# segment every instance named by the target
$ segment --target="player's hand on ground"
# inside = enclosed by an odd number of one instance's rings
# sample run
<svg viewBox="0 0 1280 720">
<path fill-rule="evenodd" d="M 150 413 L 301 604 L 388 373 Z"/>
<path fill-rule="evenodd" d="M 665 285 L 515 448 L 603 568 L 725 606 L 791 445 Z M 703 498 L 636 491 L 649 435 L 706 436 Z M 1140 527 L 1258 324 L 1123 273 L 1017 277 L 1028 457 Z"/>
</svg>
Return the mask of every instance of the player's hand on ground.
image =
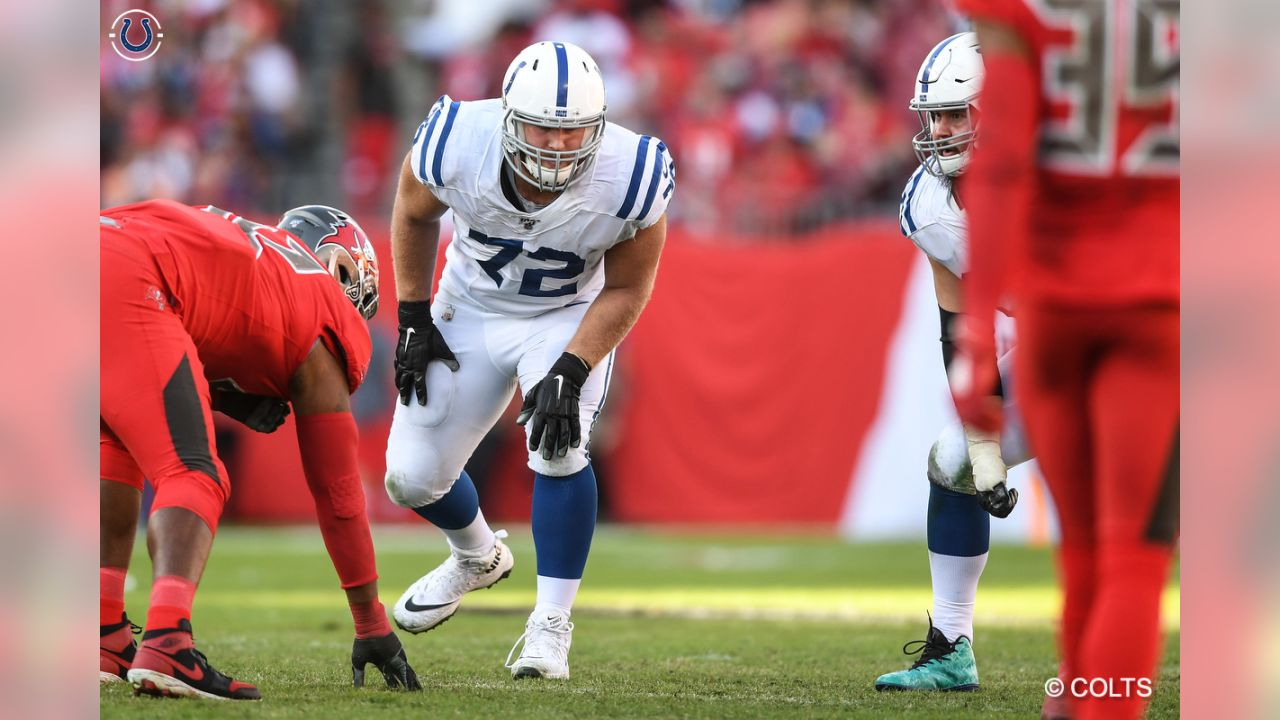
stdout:
<svg viewBox="0 0 1280 720">
<path fill-rule="evenodd" d="M 351 656 L 353 680 L 354 687 L 363 687 L 365 682 L 365 667 L 371 663 L 381 672 L 389 688 L 402 688 L 415 691 L 423 689 L 415 672 L 409 664 L 403 647 L 398 637 L 393 632 L 381 637 L 355 639 Z"/>
<path fill-rule="evenodd" d="M 533 386 L 525 396 L 517 421 L 522 426 L 529 424 L 529 450 L 540 451 L 544 460 L 550 460 L 554 457 L 565 457 L 571 447 L 576 448 L 581 444 L 581 432 L 579 414 L 579 402 L 582 386 L 586 382 L 590 369 L 586 362 L 572 353 L 564 352 L 551 368 L 546 377 Z"/>
<path fill-rule="evenodd" d="M 1001 482 L 989 491 L 978 490 L 977 495 L 980 506 L 995 518 L 1006 518 L 1016 506 L 1019 497 L 1017 489 L 1008 488 L 1005 482 Z"/>
<path fill-rule="evenodd" d="M 395 358 L 395 381 L 402 404 L 408 405 L 410 398 L 416 392 L 419 405 L 425 406 L 427 402 L 426 375 L 428 363 L 437 359 L 456 372 L 459 368 L 459 363 L 432 320 L 429 301 L 401 301 L 398 308 L 399 324 L 399 337 Z"/>
<path fill-rule="evenodd" d="M 951 390 L 958 414 L 965 424 L 987 431 L 999 431 L 1003 421 L 1003 399 L 996 394 L 1000 382 L 993 328 L 989 325 L 980 328 L 969 315 L 957 318 L 952 334 L 956 341 L 957 351 L 948 372 Z"/>
<path fill-rule="evenodd" d="M 251 394 L 224 387 L 212 387 L 211 392 L 211 402 L 213 409 L 245 425 L 251 429 L 263 433 L 271 433 L 278 429 L 290 413 L 289 402 L 273 397 Z"/>
</svg>

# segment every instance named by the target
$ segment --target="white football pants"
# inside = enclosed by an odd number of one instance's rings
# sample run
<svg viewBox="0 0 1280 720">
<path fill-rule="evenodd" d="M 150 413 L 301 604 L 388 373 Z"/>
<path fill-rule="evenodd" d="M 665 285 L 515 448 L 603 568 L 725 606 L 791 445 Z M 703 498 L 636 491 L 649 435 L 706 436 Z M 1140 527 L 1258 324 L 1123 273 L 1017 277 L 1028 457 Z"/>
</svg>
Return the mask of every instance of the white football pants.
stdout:
<svg viewBox="0 0 1280 720">
<path fill-rule="evenodd" d="M 427 367 L 427 406 L 419 405 L 415 395 L 406 407 L 397 400 L 388 442 L 385 484 L 389 497 L 400 506 L 414 508 L 434 503 L 450 490 L 473 451 L 507 406 L 518 380 L 522 396 L 543 378 L 574 336 L 589 305 L 584 303 L 556 309 L 532 318 L 515 318 L 493 313 L 441 293 L 432 304 L 432 319 L 460 363 L 455 373 L 436 360 Z M 589 461 L 588 444 L 594 424 L 606 394 L 613 363 L 612 352 L 590 372 L 579 401 L 582 443 L 562 458 L 543 459 L 538 451 L 529 451 L 528 466 L 536 472 L 551 476 L 566 476 L 583 469 Z"/>
</svg>

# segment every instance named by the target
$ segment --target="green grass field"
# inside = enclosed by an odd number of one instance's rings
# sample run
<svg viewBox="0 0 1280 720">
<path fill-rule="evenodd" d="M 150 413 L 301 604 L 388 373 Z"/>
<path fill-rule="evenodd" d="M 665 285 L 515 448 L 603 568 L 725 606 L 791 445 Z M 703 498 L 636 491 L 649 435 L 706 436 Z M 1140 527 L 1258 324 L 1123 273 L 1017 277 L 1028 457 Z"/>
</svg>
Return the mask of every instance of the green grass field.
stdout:
<svg viewBox="0 0 1280 720">
<path fill-rule="evenodd" d="M 257 704 L 135 698 L 123 683 L 101 689 L 101 718 L 382 718 L 454 717 L 885 718 L 1037 717 L 1045 680 L 1057 674 L 1053 626 L 1057 594 L 1049 549 L 994 546 L 979 595 L 975 648 L 983 687 L 979 692 L 955 694 L 880 694 L 872 689 L 876 675 L 910 665 L 900 646 L 925 634 L 925 611 L 930 605 L 927 556 L 922 544 L 853 544 L 814 535 L 713 534 L 600 527 L 577 606 L 570 681 L 513 681 L 502 665 L 534 600 L 534 555 L 528 527 L 509 527 L 517 565 L 510 579 L 487 591 L 472 594 L 450 622 L 421 637 L 400 633 L 426 691 L 410 694 L 387 691 L 372 667 L 373 688 L 350 688 L 351 620 L 316 529 L 255 529 L 227 527 L 220 530 L 192 618 L 200 645 L 218 668 L 260 686 L 265 699 Z M 444 559 L 443 537 L 425 527 L 376 530 L 383 601 L 390 608 L 404 587 Z M 1165 596 L 1167 642 L 1150 718 L 1179 716 L 1178 590 L 1175 577 Z M 128 610 L 137 622 L 144 618 L 150 568 L 140 537 L 132 570 L 140 577 L 127 594 Z"/>
</svg>

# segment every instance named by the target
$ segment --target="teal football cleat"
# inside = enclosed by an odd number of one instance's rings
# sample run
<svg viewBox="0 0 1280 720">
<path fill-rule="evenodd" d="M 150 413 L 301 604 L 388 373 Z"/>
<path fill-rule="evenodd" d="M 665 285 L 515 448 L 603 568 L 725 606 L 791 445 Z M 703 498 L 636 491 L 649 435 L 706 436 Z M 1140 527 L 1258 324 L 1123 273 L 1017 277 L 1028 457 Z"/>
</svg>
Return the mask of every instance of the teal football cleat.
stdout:
<svg viewBox="0 0 1280 720">
<path fill-rule="evenodd" d="M 909 642 L 903 648 L 904 653 L 910 655 L 921 653 L 910 669 L 885 674 L 876 679 L 876 691 L 905 690 L 938 691 L 973 691 L 979 689 L 979 679 L 970 639 L 962 634 L 953 642 L 948 641 L 943 633 L 933 626 L 930 618 L 929 630 L 926 639 Z"/>
</svg>

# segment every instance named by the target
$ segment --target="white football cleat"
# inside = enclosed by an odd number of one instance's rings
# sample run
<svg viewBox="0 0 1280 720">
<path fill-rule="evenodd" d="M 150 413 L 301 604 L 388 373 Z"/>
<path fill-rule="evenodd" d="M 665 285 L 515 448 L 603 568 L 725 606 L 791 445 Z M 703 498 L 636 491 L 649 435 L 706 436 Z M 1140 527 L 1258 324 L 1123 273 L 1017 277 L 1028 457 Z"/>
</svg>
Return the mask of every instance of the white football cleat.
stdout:
<svg viewBox="0 0 1280 720">
<path fill-rule="evenodd" d="M 570 622 L 568 613 L 558 611 L 542 612 L 536 610 L 528 619 L 525 630 L 510 651 L 505 666 L 511 670 L 513 678 L 532 678 L 565 679 L 569 678 L 568 656 L 574 624 Z M 524 646 L 514 663 L 510 660 L 523 641 Z"/>
<path fill-rule="evenodd" d="M 431 630 L 449 619 L 456 611 L 462 598 L 467 592 L 492 586 L 509 576 L 514 564 L 514 558 L 510 550 L 501 540 L 507 536 L 505 529 L 495 532 L 494 547 L 488 552 L 479 556 L 461 555 L 455 551 L 438 567 L 411 585 L 398 600 L 393 611 L 393 619 L 400 628 L 410 633 L 419 633 Z"/>
</svg>

